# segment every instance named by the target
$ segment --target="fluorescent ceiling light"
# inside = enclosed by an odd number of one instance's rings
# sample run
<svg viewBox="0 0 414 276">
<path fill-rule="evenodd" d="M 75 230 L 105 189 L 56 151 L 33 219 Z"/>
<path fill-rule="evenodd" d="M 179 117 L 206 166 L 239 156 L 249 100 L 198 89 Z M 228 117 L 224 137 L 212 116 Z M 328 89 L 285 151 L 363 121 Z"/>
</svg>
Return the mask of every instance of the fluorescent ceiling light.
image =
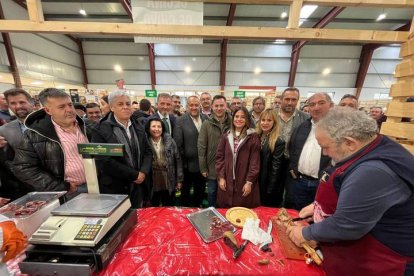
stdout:
<svg viewBox="0 0 414 276">
<path fill-rule="evenodd" d="M 140 56 L 139 59 L 140 61 L 144 60 L 144 57 Z"/>
<path fill-rule="evenodd" d="M 322 72 L 323 75 L 327 75 L 331 73 L 331 68 L 325 68 Z"/>
<path fill-rule="evenodd" d="M 33 85 L 40 85 L 44 83 L 41 81 L 34 81 L 30 83 Z"/>
<path fill-rule="evenodd" d="M 80 14 L 86 16 L 87 14 L 85 10 L 84 9 L 80 9 L 79 12 Z"/>
<path fill-rule="evenodd" d="M 114 70 L 117 72 L 122 72 L 122 67 L 121 66 L 117 64 L 117 65 L 114 66 Z"/>
<path fill-rule="evenodd" d="M 278 39 L 273 42 L 276 44 L 283 44 L 287 41 L 284 39 Z"/>
<path fill-rule="evenodd" d="M 192 70 L 190 66 L 186 66 L 184 69 L 185 72 L 187 73 L 191 73 Z"/>
<path fill-rule="evenodd" d="M 194 62 L 198 59 L 195 57 L 193 57 L 192 60 Z"/>
<path fill-rule="evenodd" d="M 280 17 L 282 18 L 286 18 L 288 15 L 286 11 L 285 11 L 281 13 Z"/>
<path fill-rule="evenodd" d="M 376 21 L 380 21 L 386 18 L 386 14 L 384 13 L 380 14 L 377 18 Z"/>
<path fill-rule="evenodd" d="M 305 5 L 301 10 L 300 14 L 300 18 L 309 18 L 310 16 L 318 7 L 317 5 Z"/>
<path fill-rule="evenodd" d="M 256 75 L 261 73 L 261 69 L 258 67 L 254 69 L 254 74 L 256 74 Z"/>
</svg>

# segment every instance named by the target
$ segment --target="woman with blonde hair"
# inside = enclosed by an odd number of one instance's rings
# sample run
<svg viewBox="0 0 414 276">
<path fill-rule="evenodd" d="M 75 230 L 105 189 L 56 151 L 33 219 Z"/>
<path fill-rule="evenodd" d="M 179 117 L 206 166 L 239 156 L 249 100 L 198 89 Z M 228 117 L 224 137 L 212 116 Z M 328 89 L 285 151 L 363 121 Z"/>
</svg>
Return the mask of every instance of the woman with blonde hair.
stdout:
<svg viewBox="0 0 414 276">
<path fill-rule="evenodd" d="M 223 135 L 218 146 L 216 156 L 216 168 L 218 179 L 219 188 L 217 192 L 217 207 L 222 208 L 228 208 L 237 206 L 250 208 L 254 208 L 260 206 L 260 195 L 258 179 L 260 168 L 260 141 L 255 129 L 250 128 L 251 124 L 249 113 L 244 106 L 234 113 L 231 130 Z"/>
<path fill-rule="evenodd" d="M 270 108 L 263 111 L 260 116 L 257 124 L 256 129 L 261 141 L 261 169 L 259 179 L 260 186 L 261 206 L 278 207 L 282 206 L 284 186 L 282 182 L 280 181 L 282 172 L 281 167 L 281 163 L 285 147 L 285 143 L 279 134 L 280 128 L 275 111 Z"/>
</svg>

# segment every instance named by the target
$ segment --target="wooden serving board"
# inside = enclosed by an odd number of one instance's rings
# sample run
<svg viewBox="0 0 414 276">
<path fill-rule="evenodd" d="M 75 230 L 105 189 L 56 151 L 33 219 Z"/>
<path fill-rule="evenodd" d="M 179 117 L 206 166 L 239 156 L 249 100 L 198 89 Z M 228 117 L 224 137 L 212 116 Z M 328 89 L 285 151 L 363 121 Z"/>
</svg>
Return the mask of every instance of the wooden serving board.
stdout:
<svg viewBox="0 0 414 276">
<path fill-rule="evenodd" d="M 283 255 L 288 259 L 302 260 L 302 261 L 306 260 L 304 256 L 306 253 L 305 249 L 296 246 L 289 238 L 286 233 L 286 227 L 282 225 L 278 224 L 276 217 L 272 217 L 271 219 L 272 221 L 273 227 L 276 231 L 277 237 L 281 246 Z"/>
</svg>

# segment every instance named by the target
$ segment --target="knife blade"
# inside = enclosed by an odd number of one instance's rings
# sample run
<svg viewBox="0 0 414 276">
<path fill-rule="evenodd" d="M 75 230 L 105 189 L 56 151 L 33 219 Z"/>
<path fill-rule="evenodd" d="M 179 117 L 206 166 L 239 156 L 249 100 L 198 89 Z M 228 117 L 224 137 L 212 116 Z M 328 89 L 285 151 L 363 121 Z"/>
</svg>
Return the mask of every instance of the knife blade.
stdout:
<svg viewBox="0 0 414 276">
<path fill-rule="evenodd" d="M 295 218 L 290 221 L 294 222 L 299 221 L 306 220 L 310 218 L 312 218 L 312 216 L 308 216 L 303 218 L 299 217 Z"/>
<path fill-rule="evenodd" d="M 259 248 L 263 251 L 266 252 L 270 249 L 269 248 L 268 246 L 272 241 L 268 242 L 265 242 L 261 244 Z M 273 221 L 269 220 L 267 231 L 267 235 L 268 233 L 271 237 L 272 226 L 272 222 Z"/>
<path fill-rule="evenodd" d="M 233 257 L 235 259 L 237 259 L 241 254 L 245 248 L 248 242 L 248 240 L 244 240 L 246 241 L 235 251 L 234 250 Z"/>
</svg>

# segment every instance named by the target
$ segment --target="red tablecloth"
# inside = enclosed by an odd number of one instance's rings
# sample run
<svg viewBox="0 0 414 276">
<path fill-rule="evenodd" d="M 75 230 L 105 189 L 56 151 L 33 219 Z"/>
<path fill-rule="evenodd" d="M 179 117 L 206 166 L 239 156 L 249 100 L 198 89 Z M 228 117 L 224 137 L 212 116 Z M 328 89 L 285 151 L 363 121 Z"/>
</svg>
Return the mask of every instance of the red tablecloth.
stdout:
<svg viewBox="0 0 414 276">
<path fill-rule="evenodd" d="M 197 275 L 201 274 L 240 275 L 325 275 L 324 271 L 315 265 L 307 265 L 305 261 L 289 260 L 282 255 L 275 231 L 272 231 L 273 241 L 270 247 L 274 255 L 260 251 L 258 247 L 248 242 L 245 250 L 237 260 L 232 259 L 232 251 L 223 243 L 222 239 L 208 244 L 203 241 L 185 215 L 198 210 L 191 208 L 147 208 L 138 210 L 138 222 L 123 245 L 120 246 L 111 262 L 99 275 Z M 260 228 L 265 229 L 270 218 L 276 214 L 277 209 L 273 208 L 261 207 L 254 209 L 261 221 Z M 270 259 L 269 265 L 259 265 L 257 261 L 264 258 Z M 237 230 L 236 237 L 240 242 L 241 230 Z M 221 214 L 225 215 L 226 209 L 218 209 Z M 283 266 L 277 260 L 283 260 Z"/>
</svg>

